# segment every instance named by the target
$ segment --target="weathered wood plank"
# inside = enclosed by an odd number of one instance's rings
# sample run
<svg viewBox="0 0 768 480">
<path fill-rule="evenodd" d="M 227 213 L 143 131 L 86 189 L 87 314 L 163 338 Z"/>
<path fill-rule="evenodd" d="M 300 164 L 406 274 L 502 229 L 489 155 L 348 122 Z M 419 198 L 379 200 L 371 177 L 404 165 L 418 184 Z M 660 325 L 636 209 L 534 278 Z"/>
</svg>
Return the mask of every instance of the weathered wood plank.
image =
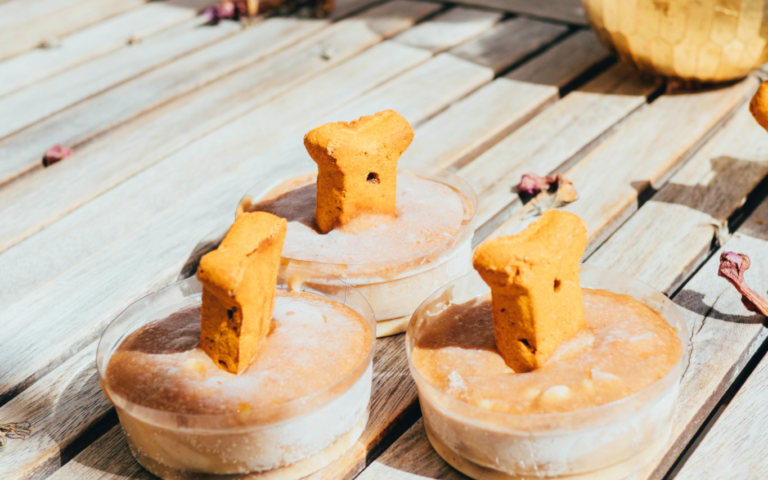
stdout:
<svg viewBox="0 0 768 480">
<path fill-rule="evenodd" d="M 0 143 L 3 153 L 0 157 L 20 169 L 29 170 L 40 166 L 39 158 L 49 146 L 58 143 L 74 147 L 104 131 L 108 130 L 154 107 L 206 84 L 288 46 L 326 26 L 327 22 L 286 18 L 271 18 L 227 39 L 186 56 L 92 97 L 45 119 Z M 8 99 L 15 98 L 15 104 L 37 92 L 48 96 L 51 85 L 56 85 L 56 90 L 61 90 L 56 76 L 39 89 L 35 86 L 22 91 L 25 95 L 11 95 Z M 36 105 L 47 111 L 52 104 L 41 99 Z M 89 75 L 91 71 L 89 65 L 82 66 Z M 229 28 L 237 28 L 230 22 L 225 22 Z M 109 56 L 117 56 L 121 51 Z"/>
<path fill-rule="evenodd" d="M 0 137 L 5 137 L 67 107 L 166 63 L 235 33 L 241 28 L 235 22 L 222 22 L 216 26 L 199 27 L 203 19 L 199 17 L 176 27 L 152 36 L 144 41 L 82 65 L 54 77 L 0 98 L 0 111 L 5 112 L 0 121 Z M 29 170 L 29 155 L 18 156 L 17 150 L 11 145 L 19 139 L 5 138 L 0 149 L 0 183 Z"/>
<path fill-rule="evenodd" d="M 9 442 L 0 459 L 0 468 L 4 473 L 4 478 L 13 479 L 43 478 L 58 469 L 62 462 L 61 451 L 95 422 L 104 417 L 111 407 L 111 403 L 102 394 L 95 365 L 96 347 L 95 342 L 75 355 L 23 393 L 0 408 L 0 423 L 27 421 L 33 425 L 33 432 L 26 440 Z"/>
<path fill-rule="evenodd" d="M 133 461 L 124 433 L 119 425 L 114 427 L 106 434 L 101 437 L 90 447 L 78 455 L 71 461 L 49 478 L 51 479 L 68 480 L 74 478 L 81 480 L 107 480 L 112 479 L 157 480 L 154 476 L 142 468 L 137 462 Z"/>
<path fill-rule="evenodd" d="M 747 196 L 768 173 L 768 135 L 753 119 L 745 104 L 728 123 L 671 178 L 669 182 L 647 202 L 589 258 L 589 263 L 613 268 L 652 284 L 669 294 L 673 293 L 710 252 L 713 242 L 725 241 L 720 232 L 728 232 L 728 220 L 745 201 Z"/>
<path fill-rule="evenodd" d="M 757 80 L 751 77 L 732 86 L 715 90 L 664 95 L 625 124 L 614 134 L 565 173 L 579 191 L 580 200 L 564 208 L 579 215 L 588 223 L 590 242 L 586 254 L 591 253 L 637 210 L 637 201 L 640 194 L 651 187 L 658 189 L 663 186 L 677 167 L 704 142 L 707 138 L 756 88 Z M 518 232 L 533 220 L 517 213 L 491 233 L 492 237 Z M 670 118 L 677 118 L 675 122 L 664 121 Z"/>
<path fill-rule="evenodd" d="M 112 16 L 140 6 L 147 0 L 15 0 L 0 5 L 0 60 L 18 54 L 36 47 L 44 40 L 68 34 Z"/>
<path fill-rule="evenodd" d="M 10 223 L 4 239 L 23 238 L 63 216 L 126 179 L 175 152 L 227 122 L 311 79 L 313 83 L 304 85 L 256 116 L 253 122 L 274 114 L 275 122 L 262 129 L 255 144 L 262 151 L 294 131 L 292 124 L 329 111 L 341 101 L 349 100 L 371 88 L 428 59 L 428 52 L 388 42 L 363 53 L 346 63 L 341 63 L 370 44 L 380 41 L 380 37 L 404 29 L 431 10 L 431 5 L 415 2 L 396 1 L 373 9 L 367 13 L 345 21 L 299 45 L 226 79 L 219 85 L 204 89 L 191 99 L 183 99 L 156 112 L 140 122 L 134 122 L 85 147 L 79 154 L 51 169 L 42 170 L 0 191 L 1 217 Z M 87 206 L 71 219 L 60 222 L 1 255 L 0 263 L 9 269 L 0 289 L 0 311 L 108 242 L 135 227 L 137 222 L 118 222 L 97 235 L 93 230 L 83 237 L 80 233 L 84 225 L 103 222 L 109 211 L 126 200 L 99 208 Z M 124 215 L 151 215 L 180 193 L 173 191 L 169 186 L 160 197 L 145 203 L 134 199 L 119 208 Z M 329 93 L 337 92 L 339 82 L 353 79 L 358 82 L 348 95 L 337 94 L 318 101 L 315 86 L 327 86 Z M 55 191 L 58 201 L 41 210 L 36 191 Z M 238 145 L 254 137 L 252 123 L 240 121 Z M 224 166 L 200 157 L 202 172 Z M 186 173 L 192 173 L 196 184 L 206 178 L 182 169 L 182 173 L 168 173 L 182 182 Z M 333 58 L 326 60 L 322 55 L 323 45 L 334 50 Z M 154 180 L 159 188 L 168 183 L 161 175 Z M 288 117 L 286 126 L 278 121 Z"/>
<path fill-rule="evenodd" d="M 440 115 L 418 129 L 415 139 L 400 161 L 418 160 L 429 155 L 442 167 L 458 168 L 472 160 L 525 123 L 550 103 L 557 99 L 558 89 L 605 58 L 606 53 L 597 43 L 587 44 L 580 35 L 574 35 L 557 44 L 548 51 L 482 88 L 465 99 L 453 105 Z M 567 62 L 570 68 L 566 70 L 554 66 L 563 63 L 563 55 L 571 57 Z M 517 50 L 514 63 L 529 53 L 524 50 Z M 515 42 L 515 34 L 505 37 L 511 42 Z M 539 48 L 537 44 L 527 44 L 533 49 Z M 485 53 L 481 49 L 479 57 L 484 57 Z M 474 140 L 467 143 L 467 135 Z M 531 22 L 528 20 L 512 20 L 516 21 Z M 532 82 L 526 80 L 533 76 Z"/>
<path fill-rule="evenodd" d="M 479 237 L 481 238 L 520 207 L 517 194 L 512 191 L 523 173 L 547 174 L 579 159 L 617 125 L 645 104 L 647 96 L 656 90 L 655 86 L 641 80 L 634 71 L 622 65 L 615 65 L 579 89 L 570 93 L 497 144 L 475 160 L 459 170 L 460 174 L 470 183 L 482 199 L 478 206 L 477 224 L 481 226 Z"/>
<path fill-rule="evenodd" d="M 768 463 L 760 448 L 764 443 L 767 420 L 765 410 L 765 395 L 768 376 L 768 360 L 764 357 L 687 460 L 675 478 L 683 480 L 700 480 L 731 478 L 756 479 L 765 478 L 768 473 Z M 714 277 L 714 270 L 710 269 L 710 283 L 718 282 L 730 299 L 730 309 L 724 310 L 719 301 L 708 321 L 696 335 L 708 340 L 707 356 L 692 365 L 698 374 L 708 377 L 728 373 L 730 381 L 738 374 L 757 348 L 765 339 L 767 333 L 762 316 L 754 316 L 743 308 L 734 289 L 730 285 L 722 286 L 725 280 Z M 768 206 L 765 201 L 726 245 L 726 249 L 747 254 L 754 263 L 756 257 L 764 262 L 768 248 L 768 229 L 765 222 L 768 218 Z M 727 356 L 734 349 L 733 342 L 743 349 L 742 355 L 729 372 L 723 372 L 725 364 L 731 359 Z M 752 284 L 761 295 L 765 295 L 765 286 L 758 281 Z M 719 388 L 721 396 L 727 384 Z M 694 427 L 687 437 L 696 432 Z M 760 280 L 765 280 L 765 270 Z M 716 405 L 712 402 L 710 409 Z"/>
<path fill-rule="evenodd" d="M 468 478 L 451 467 L 434 451 L 426 435 L 423 424 L 423 419 L 419 419 L 379 457 L 364 470 L 356 479 L 363 480 L 402 480 L 420 478 L 432 478 L 444 480 L 464 480 Z"/>
<path fill-rule="evenodd" d="M 432 19 L 396 36 L 393 40 L 406 45 L 424 49 L 436 54 L 462 43 L 476 36 L 489 29 L 501 19 L 502 14 L 493 12 L 458 7 L 441 14 Z"/>
<path fill-rule="evenodd" d="M 524 58 L 525 56 L 530 55 L 567 32 L 567 27 L 523 18 L 516 18 L 498 24 L 483 35 L 450 50 L 452 54 L 461 58 L 470 59 L 475 62 L 492 69 L 497 73 L 507 69 Z"/>
<path fill-rule="evenodd" d="M 154 2 L 117 16 L 62 38 L 58 47 L 49 49 L 39 48 L 0 63 L 0 97 L 89 60 L 116 50 L 131 41 L 135 43 L 152 34 L 194 17 L 198 11 L 194 2 L 184 2 L 168 3 Z"/>
<path fill-rule="evenodd" d="M 588 25 L 580 0 L 574 0 L 459 0 L 455 3 L 474 6 L 478 6 L 526 15 L 578 25 Z"/>
<path fill-rule="evenodd" d="M 586 69 L 604 61 L 609 58 L 609 54 L 591 31 L 585 30 L 579 30 L 565 41 L 561 42 L 504 76 L 509 79 L 546 85 L 553 85 L 562 88 L 566 85 L 585 73 Z M 553 79 L 558 79 L 559 83 L 551 83 Z"/>
</svg>

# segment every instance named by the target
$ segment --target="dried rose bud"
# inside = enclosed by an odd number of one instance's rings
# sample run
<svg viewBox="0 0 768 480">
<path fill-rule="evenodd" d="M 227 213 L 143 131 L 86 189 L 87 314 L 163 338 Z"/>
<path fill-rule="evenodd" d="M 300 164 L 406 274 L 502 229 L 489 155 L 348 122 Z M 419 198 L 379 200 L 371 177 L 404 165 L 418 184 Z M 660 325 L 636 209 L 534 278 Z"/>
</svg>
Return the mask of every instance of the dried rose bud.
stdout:
<svg viewBox="0 0 768 480">
<path fill-rule="evenodd" d="M 521 179 L 521 181 L 517 188 L 518 193 L 525 206 L 525 211 L 529 213 L 542 214 L 548 210 L 561 207 L 578 199 L 578 194 L 572 182 L 567 179 L 561 174 L 557 174 L 545 177 L 542 177 L 535 174 L 525 174 Z"/>
<path fill-rule="evenodd" d="M 205 10 L 204 15 L 208 16 L 212 22 L 217 22 L 224 19 L 236 19 L 238 12 L 234 2 L 226 0 L 222 0 L 220 4 L 209 7 Z"/>
<path fill-rule="evenodd" d="M 74 150 L 71 148 L 57 144 L 47 150 L 43 158 L 43 165 L 47 167 L 56 163 L 74 154 Z"/>
<path fill-rule="evenodd" d="M 532 198 L 539 194 L 542 191 L 546 190 L 548 191 L 557 186 L 557 175 L 544 177 L 534 174 L 524 174 L 521 179 L 521 181 L 517 188 L 518 194 L 522 197 Z"/>
<path fill-rule="evenodd" d="M 718 272 L 718 276 L 725 278 L 733 285 L 742 296 L 742 302 L 747 310 L 768 316 L 768 303 L 756 292 L 749 287 L 744 278 L 744 272 L 749 269 L 751 262 L 747 255 L 730 252 L 722 252 L 720 259 L 720 266 Z"/>
</svg>

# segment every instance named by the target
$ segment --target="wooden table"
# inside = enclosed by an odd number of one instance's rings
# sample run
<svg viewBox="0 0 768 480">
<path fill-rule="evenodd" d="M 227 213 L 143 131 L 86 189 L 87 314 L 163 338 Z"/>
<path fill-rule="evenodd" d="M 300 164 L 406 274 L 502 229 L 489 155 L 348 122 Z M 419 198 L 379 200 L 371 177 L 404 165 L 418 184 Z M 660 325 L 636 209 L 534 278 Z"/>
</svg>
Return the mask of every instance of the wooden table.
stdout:
<svg viewBox="0 0 768 480">
<path fill-rule="evenodd" d="M 31 422 L 34 431 L 26 440 L 10 439 L 0 458 L 0 478 L 149 478 L 130 455 L 113 409 L 101 392 L 94 363 L 96 343 L 105 326 L 127 305 L 157 288 L 192 274 L 199 256 L 231 223 L 236 202 L 266 169 L 306 156 L 300 136 L 325 121 L 349 120 L 387 108 L 398 110 L 416 128 L 416 138 L 400 162 L 428 161 L 460 172 L 480 197 L 475 242 L 521 230 L 529 221 L 512 189 L 523 173 L 563 172 L 576 186 L 581 198 L 565 208 L 588 221 L 590 243 L 584 261 L 628 273 L 667 293 L 681 309 L 691 332 L 692 352 L 668 444 L 635 478 L 767 478 L 768 458 L 763 452 L 768 424 L 763 391 L 768 383 L 764 318 L 745 311 L 735 290 L 715 274 L 722 248 L 748 254 L 754 263 L 747 278 L 760 287 L 762 266 L 768 264 L 768 134 L 753 121 L 745 104 L 760 81 L 758 73 L 724 88 L 693 92 L 671 90 L 645 80 L 610 58 L 586 28 L 578 0 L 460 0 L 461 6 L 414 0 L 342 0 L 328 19 L 267 18 L 244 29 L 229 20 L 210 26 L 196 13 L 213 0 L 0 0 L 0 353 L 0 423 Z M 435 454 L 425 436 L 414 385 L 407 370 L 402 335 L 377 342 L 370 422 L 354 449 L 312 478 L 462 478 Z M 46 149 L 58 143 L 74 147 L 77 154 L 45 169 L 40 160 Z"/>
</svg>

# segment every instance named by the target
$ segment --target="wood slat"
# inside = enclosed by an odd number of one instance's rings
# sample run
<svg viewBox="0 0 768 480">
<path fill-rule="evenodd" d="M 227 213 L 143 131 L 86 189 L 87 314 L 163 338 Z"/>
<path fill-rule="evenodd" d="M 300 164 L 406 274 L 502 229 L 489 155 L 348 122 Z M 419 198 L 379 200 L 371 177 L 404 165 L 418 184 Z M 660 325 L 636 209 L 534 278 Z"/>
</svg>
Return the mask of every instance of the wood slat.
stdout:
<svg viewBox="0 0 768 480">
<path fill-rule="evenodd" d="M 766 358 L 764 357 L 688 459 L 675 478 L 685 480 L 734 478 L 753 479 L 765 478 L 768 473 L 768 462 L 760 451 L 763 444 L 768 423 L 764 409 L 768 369 Z M 691 368 L 695 368 L 694 374 L 711 377 L 729 374 L 729 380 L 735 378 L 760 344 L 764 342 L 768 333 L 764 325 L 765 317 L 756 316 L 744 309 L 735 290 L 722 279 L 715 277 L 716 265 L 709 267 L 709 283 L 717 285 L 725 298 L 718 299 L 705 323 L 700 323 L 701 331 L 696 331 L 694 338 L 701 337 L 708 347 L 705 355 L 691 361 Z M 764 269 L 768 258 L 768 227 L 768 201 L 763 203 L 727 243 L 725 249 L 747 254 L 753 263 L 757 260 Z M 761 295 L 765 295 L 765 269 L 758 280 L 748 278 Z M 734 358 L 739 358 L 726 373 L 724 366 Z M 719 386 L 718 392 L 721 396 L 727 386 Z"/>
<path fill-rule="evenodd" d="M 328 22 L 287 18 L 271 18 L 229 38 L 170 63 L 92 97 L 54 115 L 1 142 L 0 147 L 4 152 L 1 158 L 8 159 L 17 169 L 27 171 L 34 168 L 40 168 L 40 155 L 50 146 L 57 143 L 77 148 L 81 143 L 146 111 L 280 50 L 323 28 Z M 36 86 L 23 91 L 25 98 L 16 98 L 16 104 L 39 90 Z M 52 104 L 43 99 L 36 104 L 47 110 Z M 48 83 L 59 86 L 55 76 Z M 230 22 L 225 22 L 229 28 L 237 28 Z M 84 65 L 85 71 L 90 72 L 89 65 Z M 106 59 L 117 55 L 123 52 L 117 52 Z"/>
<path fill-rule="evenodd" d="M 451 49 L 451 53 L 461 58 L 469 59 L 493 70 L 498 73 L 511 67 L 510 59 L 515 63 L 532 54 L 558 37 L 567 33 L 567 27 L 523 18 L 516 18 L 497 25 L 484 34 L 470 41 Z"/>
<path fill-rule="evenodd" d="M 13 133 L 63 109 L 182 56 L 238 32 L 240 28 L 235 22 L 222 22 L 216 26 L 199 26 L 203 19 L 199 17 L 176 27 L 152 36 L 140 44 L 136 44 L 90 62 L 4 97 L 0 98 L 0 109 L 4 114 L 0 121 L 0 137 L 7 137 Z M 36 166 L 37 162 L 31 165 L 32 157 L 43 157 L 35 144 L 34 153 L 20 153 L 18 145 L 27 136 L 22 135 L 5 138 L 0 144 L 0 185 Z"/>
<path fill-rule="evenodd" d="M 504 78 L 498 79 L 461 101 L 451 106 L 448 110 L 418 129 L 414 140 L 401 159 L 404 163 L 426 157 L 437 158 L 436 163 L 446 168 L 467 163 L 522 125 L 557 98 L 559 88 L 603 59 L 607 53 L 596 42 L 587 45 L 578 34 L 568 38 L 511 72 Z M 481 42 L 484 35 L 469 43 L 479 42 L 489 50 L 473 48 L 482 60 L 488 57 L 487 51 L 498 48 L 502 51 L 514 53 L 508 57 L 515 63 L 540 47 L 540 43 L 529 43 L 527 39 L 518 37 L 516 33 L 529 31 L 528 25 L 536 22 L 524 19 L 514 19 L 498 26 L 506 29 L 505 24 L 524 25 L 521 29 L 513 28 L 510 34 L 496 39 L 505 41 Z M 553 67 L 563 61 L 563 54 L 573 57 L 568 62 L 571 69 L 567 70 Z M 517 74 L 519 70 L 536 72 L 532 83 L 526 80 L 529 74 Z M 553 40 L 562 32 L 550 29 L 549 41 Z M 514 49 L 518 41 L 529 48 Z M 497 27 L 485 35 L 496 36 Z M 499 65 L 499 70 L 508 68 L 509 65 Z M 508 80 L 513 74 L 518 80 Z M 467 137 L 473 139 L 467 143 Z"/>
<path fill-rule="evenodd" d="M 112 479 L 155 480 L 157 479 L 132 459 L 126 438 L 120 426 L 115 426 L 106 434 L 97 440 L 93 446 L 80 454 L 49 478 L 61 480 L 68 480 L 76 477 L 80 480 L 105 480 Z"/>
<path fill-rule="evenodd" d="M 513 71 L 506 75 L 508 79 L 546 85 L 552 85 L 562 88 L 567 84 L 575 80 L 584 73 L 587 69 L 605 61 L 609 58 L 609 54 L 592 32 L 588 30 L 578 30 L 565 42 L 559 43 Z M 559 79 L 559 84 L 552 84 L 552 78 Z M 554 58 L 558 61 L 549 61 Z"/>
<path fill-rule="evenodd" d="M 394 41 L 415 47 L 424 49 L 436 54 L 460 44 L 477 36 L 494 26 L 501 19 L 502 14 L 494 12 L 458 7 L 449 10 L 420 25 L 406 31 L 395 37 Z"/>
<path fill-rule="evenodd" d="M 1 217 L 13 227 L 3 231 L 14 243 L 60 218 L 126 179 L 184 147 L 212 130 L 337 65 L 366 47 L 409 26 L 434 9 L 431 4 L 397 1 L 374 8 L 358 17 L 346 20 L 284 52 L 230 77 L 220 84 L 205 88 L 191 99 L 184 98 L 87 146 L 77 155 L 49 169 L 42 170 L 0 191 Z M 117 200 L 100 208 L 87 206 L 70 219 L 56 224 L 0 256 L 0 263 L 10 269 L 0 288 L 0 311 L 111 240 L 136 227 L 141 221 L 119 222 L 95 234 L 81 235 L 82 225 L 103 221 L 108 212 L 126 200 Z M 428 59 L 428 52 L 388 43 L 336 69 L 332 77 L 336 83 L 346 72 L 360 83 L 351 90 L 351 96 L 338 95 L 340 101 L 349 99 Z M 274 114 L 276 119 L 297 115 L 295 122 L 305 121 L 299 110 L 307 104 L 306 116 L 321 115 L 335 106 L 336 97 L 318 100 L 312 85 L 307 85 L 249 121 L 240 122 L 238 144 L 254 136 L 252 124 L 277 108 L 283 108 Z M 162 195 L 145 202 L 133 200 L 119 208 L 124 215 L 135 215 L 140 219 L 162 208 L 180 194 L 162 186 L 167 181 L 157 176 Z M 276 122 L 263 128 L 264 140 L 254 144 L 263 151 L 293 131 Z M 213 163 L 201 157 L 201 176 L 184 169 L 199 183 L 210 169 L 225 168 L 225 163 Z M 40 208 L 36 192 L 56 191 L 57 203 Z M 323 48 L 335 51 L 331 59 L 325 59 L 322 55 Z M 314 82 L 321 86 L 327 75 Z M 338 86 L 331 84 L 328 91 L 335 92 Z M 187 177 L 172 174 L 181 181 Z"/>
<path fill-rule="evenodd" d="M 590 243 L 587 249 L 587 255 L 591 253 L 637 210 L 638 196 L 650 188 L 661 188 L 680 164 L 705 141 L 710 134 L 754 91 L 758 82 L 751 77 L 732 86 L 708 91 L 664 95 L 620 128 L 617 132 L 565 173 L 579 191 L 580 200 L 564 208 L 578 215 L 588 223 Z M 490 234 L 491 238 L 518 232 L 534 219 L 516 213 Z M 677 118 L 675 122 L 664 121 L 670 118 Z"/>
<path fill-rule="evenodd" d="M 194 17 L 197 13 L 196 2 L 187 2 L 165 3 L 155 2 L 109 19 L 63 38 L 57 48 L 38 48 L 0 63 L 0 97 L 7 94 L 99 56 L 106 54 L 126 45 L 130 41 L 135 43 L 150 35 Z"/>
<path fill-rule="evenodd" d="M 95 366 L 95 360 L 97 343 L 95 342 L 72 357 L 21 395 L 0 408 L 0 423 L 27 421 L 33 425 L 33 433 L 23 442 L 10 441 L 0 458 L 0 468 L 4 472 L 4 478 L 18 480 L 32 478 L 44 478 L 58 469 L 63 461 L 61 451 L 86 431 L 89 426 L 104 417 L 112 406 L 101 391 Z"/>
<path fill-rule="evenodd" d="M 0 60 L 4 59 L 37 47 L 42 41 L 71 33 L 115 15 L 143 5 L 146 0 L 14 0 L 0 5 Z"/>
<path fill-rule="evenodd" d="M 630 274 L 663 291 L 672 292 L 702 263 L 719 230 L 725 228 L 728 219 L 743 203 L 747 195 L 768 172 L 768 140 L 763 129 L 756 124 L 745 106 L 648 202 L 587 261 Z M 762 317 L 755 316 L 744 309 L 735 290 L 717 275 L 720 251 L 717 251 L 673 299 L 681 309 L 691 333 L 691 360 L 682 381 L 680 400 L 673 419 L 671 437 L 661 452 L 638 475 L 638 479 L 659 479 L 663 477 L 755 352 L 765 336 Z M 756 222 L 768 213 L 768 203 L 764 203 L 725 244 L 725 249 L 748 253 L 754 264 L 746 276 L 756 288 L 761 286 L 768 260 L 765 248 L 768 230 Z M 625 243 L 624 255 L 617 255 L 619 241 Z M 648 222 L 649 214 L 656 221 Z M 649 230 L 641 232 L 640 225 Z"/>
<path fill-rule="evenodd" d="M 512 213 L 521 207 L 513 188 L 523 174 L 531 172 L 545 175 L 579 159 L 629 116 L 645 105 L 646 97 L 656 90 L 655 86 L 641 80 L 634 71 L 623 65 L 615 65 L 579 89 L 569 94 L 459 171 L 482 198 L 476 214 L 477 224 L 481 226 L 479 238 L 483 237 Z"/>
<path fill-rule="evenodd" d="M 580 0 L 467 0 L 459 0 L 455 3 L 477 6 L 526 15 L 578 25 L 588 25 Z"/>
<path fill-rule="evenodd" d="M 713 242 L 727 240 L 720 235 L 728 232 L 728 220 L 745 201 L 747 196 L 768 173 L 768 135 L 753 119 L 745 104 L 730 121 L 670 179 L 669 183 L 660 190 L 589 258 L 589 263 L 613 268 L 652 284 L 669 294 L 675 292 L 692 271 L 709 255 Z M 646 247 L 626 249 L 634 243 Z"/>
</svg>

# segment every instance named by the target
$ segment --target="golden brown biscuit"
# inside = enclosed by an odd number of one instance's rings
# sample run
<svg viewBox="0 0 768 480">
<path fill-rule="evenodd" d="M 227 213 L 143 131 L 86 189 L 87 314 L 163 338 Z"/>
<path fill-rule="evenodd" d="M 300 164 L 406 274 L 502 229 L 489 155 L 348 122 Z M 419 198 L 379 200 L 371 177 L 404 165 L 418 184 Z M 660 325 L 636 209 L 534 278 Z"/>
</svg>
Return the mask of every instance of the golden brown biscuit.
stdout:
<svg viewBox="0 0 768 480">
<path fill-rule="evenodd" d="M 316 213 L 316 222 L 321 232 L 327 233 L 337 226 L 342 226 L 362 212 L 395 215 L 397 168 L 397 161 L 413 140 L 414 133 L 407 120 L 392 110 L 386 110 L 371 116 L 365 116 L 355 121 L 325 124 L 310 131 L 304 138 L 305 147 L 318 166 Z"/>
<path fill-rule="evenodd" d="M 750 103 L 749 107 L 750 111 L 757 122 L 761 126 L 768 131 L 768 81 L 765 81 L 759 86 Z"/>
<path fill-rule="evenodd" d="M 587 244 L 587 224 L 576 215 L 558 210 L 545 212 L 540 219 L 518 234 L 494 239 L 484 243 L 474 252 L 473 265 L 483 279 L 491 288 L 494 331 L 497 346 L 507 365 L 519 373 L 530 371 L 539 367 L 552 355 L 561 343 L 585 327 L 584 310 L 579 279 L 579 263 Z"/>
<path fill-rule="evenodd" d="M 240 373 L 248 367 L 256 354 L 260 341 L 269 330 L 275 302 L 276 283 L 281 254 L 287 228 L 286 220 L 264 212 L 253 212 L 239 215 L 218 248 L 202 257 L 197 273 L 197 278 L 203 285 L 201 331 L 201 347 L 219 367 L 232 373 Z"/>
</svg>

